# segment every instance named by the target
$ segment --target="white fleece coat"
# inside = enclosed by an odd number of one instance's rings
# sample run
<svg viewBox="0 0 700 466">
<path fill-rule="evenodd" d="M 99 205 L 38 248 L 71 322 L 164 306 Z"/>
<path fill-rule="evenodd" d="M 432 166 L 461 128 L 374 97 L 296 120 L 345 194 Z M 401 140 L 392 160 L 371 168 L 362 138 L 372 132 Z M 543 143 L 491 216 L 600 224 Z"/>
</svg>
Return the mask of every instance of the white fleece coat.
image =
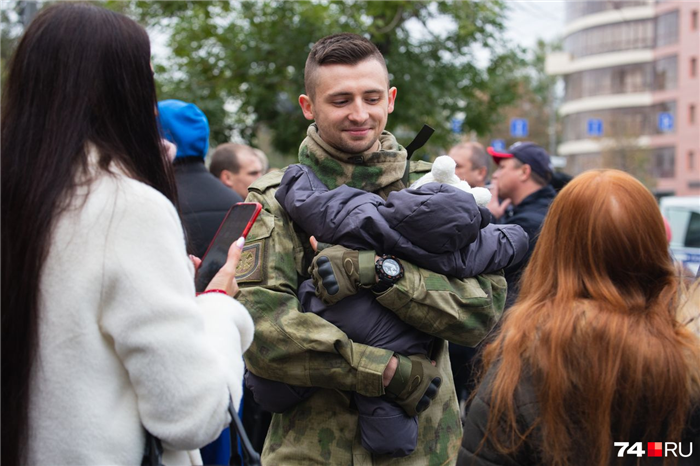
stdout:
<svg viewBox="0 0 700 466">
<path fill-rule="evenodd" d="M 61 215 L 53 232 L 49 254 L 44 265 L 40 286 L 39 350 L 31 381 L 28 464 L 35 465 L 139 465 L 145 447 L 145 428 L 162 440 L 166 465 L 202 463 L 197 449 L 214 440 L 231 421 L 228 413 L 229 391 L 237 407 L 241 396 L 243 368 L 242 355 L 253 339 L 253 321 L 245 308 L 235 300 L 217 292 L 196 297 L 193 281 L 194 270 L 186 252 L 183 230 L 174 206 L 160 193 L 112 168 L 113 175 L 98 170 L 93 163 L 92 170 L 101 173 L 92 185 L 81 188 L 68 211 Z"/>
</svg>

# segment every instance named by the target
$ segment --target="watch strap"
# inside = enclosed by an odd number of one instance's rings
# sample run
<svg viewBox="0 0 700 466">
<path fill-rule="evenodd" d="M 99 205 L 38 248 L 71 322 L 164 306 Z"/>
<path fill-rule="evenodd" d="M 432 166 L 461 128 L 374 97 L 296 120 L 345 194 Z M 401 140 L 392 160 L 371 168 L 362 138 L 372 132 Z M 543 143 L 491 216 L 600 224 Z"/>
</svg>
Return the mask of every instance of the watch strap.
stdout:
<svg viewBox="0 0 700 466">
<path fill-rule="evenodd" d="M 367 251 L 360 251 L 358 257 L 359 277 L 360 285 L 367 286 L 374 285 L 376 281 L 375 260 L 375 251 L 371 250 Z"/>
<path fill-rule="evenodd" d="M 379 280 L 381 281 L 378 282 L 372 286 L 371 290 L 375 293 L 382 293 L 386 291 L 393 286 L 393 283 Z"/>
</svg>

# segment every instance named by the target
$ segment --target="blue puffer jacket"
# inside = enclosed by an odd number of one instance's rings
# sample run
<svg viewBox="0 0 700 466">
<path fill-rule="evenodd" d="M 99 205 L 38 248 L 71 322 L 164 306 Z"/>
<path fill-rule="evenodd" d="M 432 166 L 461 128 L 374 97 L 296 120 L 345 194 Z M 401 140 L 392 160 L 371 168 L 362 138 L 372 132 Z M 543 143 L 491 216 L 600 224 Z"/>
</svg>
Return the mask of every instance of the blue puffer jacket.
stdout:
<svg viewBox="0 0 700 466">
<path fill-rule="evenodd" d="M 393 254 L 423 268 L 452 277 L 463 278 L 497 271 L 520 261 L 528 251 L 528 236 L 520 226 L 488 224 L 490 217 L 488 210 L 477 205 L 472 195 L 449 185 L 429 183 L 418 188 L 392 192 L 385 201 L 377 195 L 343 185 L 330 191 L 307 166 L 291 165 L 287 169 L 275 197 L 297 225 L 310 227 L 308 233 L 315 236 L 318 241 L 360 250 L 374 250 L 379 254 Z"/>
</svg>

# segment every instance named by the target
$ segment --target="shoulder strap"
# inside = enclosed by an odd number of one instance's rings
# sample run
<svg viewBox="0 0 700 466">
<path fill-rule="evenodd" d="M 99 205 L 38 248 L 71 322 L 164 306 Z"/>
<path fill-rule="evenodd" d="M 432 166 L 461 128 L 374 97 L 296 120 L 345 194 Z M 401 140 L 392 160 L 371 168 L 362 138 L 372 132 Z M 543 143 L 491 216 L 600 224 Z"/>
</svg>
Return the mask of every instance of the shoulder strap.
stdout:
<svg viewBox="0 0 700 466">
<path fill-rule="evenodd" d="M 286 170 L 286 166 L 284 169 L 274 171 L 266 174 L 254 181 L 249 188 L 250 190 L 255 191 L 262 193 L 269 188 L 278 186 L 280 184 Z"/>
<path fill-rule="evenodd" d="M 243 453 L 244 464 L 248 466 L 261 466 L 261 459 L 259 453 L 256 452 L 250 441 L 240 418 L 235 408 L 230 393 L 229 395 L 229 405 L 228 409 L 229 413 L 232 418 L 232 424 L 241 442 Z"/>
<path fill-rule="evenodd" d="M 422 128 L 412 141 L 406 146 L 407 154 L 406 166 L 402 180 L 405 187 L 409 186 L 408 185 L 409 174 L 410 168 L 410 160 L 414 152 L 424 146 L 430 138 L 434 132 L 433 128 L 429 126 L 424 124 Z"/>
</svg>

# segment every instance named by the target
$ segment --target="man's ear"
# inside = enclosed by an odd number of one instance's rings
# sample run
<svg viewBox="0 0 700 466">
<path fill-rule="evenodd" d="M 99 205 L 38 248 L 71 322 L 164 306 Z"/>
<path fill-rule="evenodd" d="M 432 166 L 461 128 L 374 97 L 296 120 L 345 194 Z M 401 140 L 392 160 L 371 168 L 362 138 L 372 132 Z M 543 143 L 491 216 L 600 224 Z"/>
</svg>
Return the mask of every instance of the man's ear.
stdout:
<svg viewBox="0 0 700 466">
<path fill-rule="evenodd" d="M 232 189 L 233 185 L 233 173 L 230 171 L 225 169 L 220 172 L 219 178 L 222 183 L 228 187 Z"/>
<path fill-rule="evenodd" d="M 524 181 L 531 179 L 531 175 L 532 171 L 531 166 L 528 164 L 523 164 L 521 168 L 523 169 L 521 179 Z"/>
<path fill-rule="evenodd" d="M 389 89 L 388 96 L 388 113 L 392 113 L 394 109 L 394 106 L 397 93 L 397 87 L 393 87 Z"/>
<path fill-rule="evenodd" d="M 479 179 L 483 182 L 485 181 L 488 173 L 488 168 L 486 167 L 482 167 L 476 170 L 478 174 Z"/>
<path fill-rule="evenodd" d="M 299 96 L 299 103 L 301 107 L 304 117 L 308 120 L 314 120 L 313 107 L 313 103 L 310 97 L 303 94 Z"/>
</svg>

